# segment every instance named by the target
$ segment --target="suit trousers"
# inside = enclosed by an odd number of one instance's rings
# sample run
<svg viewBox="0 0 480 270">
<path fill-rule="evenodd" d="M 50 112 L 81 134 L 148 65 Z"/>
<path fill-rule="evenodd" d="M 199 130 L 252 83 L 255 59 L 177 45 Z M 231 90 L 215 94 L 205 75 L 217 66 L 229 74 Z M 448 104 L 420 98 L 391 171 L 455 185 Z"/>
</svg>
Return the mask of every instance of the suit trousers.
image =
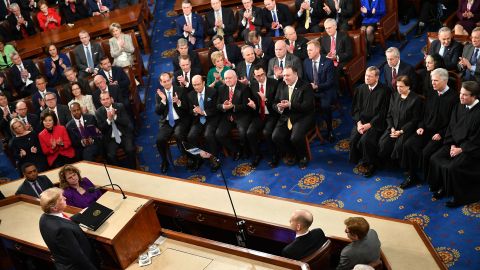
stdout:
<svg viewBox="0 0 480 270">
<path fill-rule="evenodd" d="M 350 162 L 357 164 L 357 163 L 368 164 L 378 164 L 377 152 L 378 154 L 378 141 L 383 132 L 378 131 L 373 128 L 368 129 L 363 135 L 357 132 L 356 124 L 352 130 L 350 138 L 350 156 L 349 158 Z"/>
<path fill-rule="evenodd" d="M 198 121 L 197 123 L 193 124 L 188 133 L 187 138 L 188 143 L 192 146 L 198 147 L 203 149 L 215 156 L 217 156 L 218 152 L 218 148 L 217 143 L 215 138 L 215 134 L 217 126 L 217 122 L 207 120 L 206 124 L 202 124 Z M 206 147 L 202 148 L 199 142 L 201 137 L 205 138 L 206 143 Z"/>
<path fill-rule="evenodd" d="M 259 155 L 260 149 L 258 142 L 260 141 L 258 136 L 261 131 L 267 145 L 267 148 L 275 155 L 275 148 L 273 143 L 272 136 L 274 129 L 278 119 L 278 117 L 267 114 L 263 121 L 259 116 L 253 118 L 247 130 L 247 139 L 249 148 L 251 153 L 254 157 Z"/>
<path fill-rule="evenodd" d="M 136 151 L 132 136 L 122 134 L 120 144 L 116 143 L 114 138 L 107 138 L 105 143 L 106 153 L 108 163 L 115 165 L 120 166 L 120 164 L 116 156 L 116 152 L 119 147 L 123 149 L 126 155 L 127 160 L 127 164 L 126 164 L 128 168 L 135 169 L 136 165 Z"/>
<path fill-rule="evenodd" d="M 249 125 L 250 119 L 246 118 L 239 119 L 235 119 L 231 122 L 225 115 L 220 121 L 217 129 L 215 135 L 217 141 L 231 153 L 236 153 L 240 151 L 239 145 L 233 142 L 231 135 L 230 137 L 230 132 L 233 128 L 237 128 L 239 133 L 239 141 L 242 146 L 246 144 L 247 138 L 246 139 L 247 130 Z"/>
<path fill-rule="evenodd" d="M 187 140 L 186 139 L 190 122 L 183 119 L 179 119 L 175 121 L 175 124 L 172 128 L 168 123 L 168 121 L 165 121 L 160 124 L 159 131 L 157 137 L 156 144 L 158 151 L 161 156 L 163 161 L 167 161 L 167 154 L 168 142 L 173 135 L 177 143 L 177 146 L 181 153 L 186 153 L 186 152 L 183 146 L 183 142 Z"/>
<path fill-rule="evenodd" d="M 272 139 L 277 148 L 281 154 L 290 153 L 295 154 L 298 159 L 302 158 L 307 157 L 307 150 L 305 137 L 308 131 L 314 127 L 314 116 L 306 116 L 291 124 L 293 125 L 291 130 L 288 129 L 288 122 L 285 118 L 278 121 L 276 125 L 272 135 Z"/>
</svg>

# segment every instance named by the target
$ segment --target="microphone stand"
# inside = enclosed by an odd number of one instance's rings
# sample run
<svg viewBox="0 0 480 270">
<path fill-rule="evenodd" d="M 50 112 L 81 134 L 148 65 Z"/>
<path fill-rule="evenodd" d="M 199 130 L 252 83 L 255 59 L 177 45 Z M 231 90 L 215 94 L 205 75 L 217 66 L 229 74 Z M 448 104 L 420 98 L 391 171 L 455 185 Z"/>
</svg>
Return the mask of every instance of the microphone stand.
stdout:
<svg viewBox="0 0 480 270">
<path fill-rule="evenodd" d="M 124 193 L 120 186 L 116 184 L 113 184 L 113 183 L 109 174 L 109 172 L 107 168 L 105 161 L 103 164 L 109 180 L 111 188 L 114 190 L 115 190 L 114 185 L 118 186 L 118 187 L 120 190 L 123 196 L 123 199 L 126 199 L 127 198 Z M 104 185 L 106 186 L 102 186 L 105 187 L 109 185 Z"/>
</svg>

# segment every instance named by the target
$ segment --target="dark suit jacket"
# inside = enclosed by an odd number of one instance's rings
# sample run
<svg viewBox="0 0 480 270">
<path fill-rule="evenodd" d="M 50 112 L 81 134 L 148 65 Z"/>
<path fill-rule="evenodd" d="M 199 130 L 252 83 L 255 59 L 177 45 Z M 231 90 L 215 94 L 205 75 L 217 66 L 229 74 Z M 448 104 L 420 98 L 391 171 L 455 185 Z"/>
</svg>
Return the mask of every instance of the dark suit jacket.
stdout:
<svg viewBox="0 0 480 270">
<path fill-rule="evenodd" d="M 288 65 L 295 66 L 298 70 L 297 74 L 299 78 L 302 78 L 303 74 L 302 67 L 302 61 L 296 56 L 292 54 L 288 53 L 287 54 L 285 58 L 284 68 Z M 267 76 L 270 78 L 274 78 L 274 66 L 278 66 L 280 65 L 279 61 L 277 57 L 271 58 L 268 64 L 268 71 Z"/>
<path fill-rule="evenodd" d="M 221 7 L 222 17 L 223 23 L 225 27 L 223 30 L 225 36 L 232 36 L 235 31 L 236 31 L 237 27 L 235 20 L 235 17 L 231 8 L 225 7 Z M 214 31 L 215 23 L 215 16 L 214 11 L 212 8 L 206 15 L 206 32 L 208 36 L 212 36 L 218 34 L 216 33 L 218 32 Z"/>
<path fill-rule="evenodd" d="M 203 44 L 204 36 L 204 22 L 203 18 L 199 15 L 195 13 L 192 12 L 192 27 L 194 30 L 193 36 L 196 38 L 196 43 L 201 42 L 201 44 Z M 186 23 L 185 17 L 183 14 L 179 15 L 175 21 L 176 23 L 176 36 L 179 38 L 189 38 L 184 35 L 183 27 L 187 24 Z"/>
<path fill-rule="evenodd" d="M 309 118 L 313 118 L 315 113 L 314 110 L 314 94 L 312 88 L 310 84 L 301 80 L 300 76 L 293 90 L 290 102 L 291 104 L 290 108 L 283 109 L 285 110 L 281 114 L 276 105 L 283 100 L 288 100 L 288 87 L 285 82 L 282 81 L 278 86 L 274 104 L 276 104 L 273 107 L 280 115 L 279 121 L 287 122 L 290 117 L 290 119 L 292 124 L 302 119 Z"/>
<path fill-rule="evenodd" d="M 255 30 L 258 32 L 260 31 L 262 26 L 263 26 L 263 20 L 262 22 L 263 17 L 263 13 L 261 8 L 254 6 L 252 6 L 252 15 L 254 19 L 253 25 L 255 26 Z M 241 31 L 245 30 L 244 29 L 248 30 L 248 23 L 245 19 L 245 26 L 241 23 L 244 18 L 245 9 L 243 8 L 238 11 L 236 15 L 238 16 L 238 29 Z"/>
<path fill-rule="evenodd" d="M 38 197 L 36 193 L 28 181 L 28 180 L 25 179 L 21 186 L 18 189 L 15 194 L 16 195 L 23 194 L 28 195 L 34 197 Z M 53 187 L 53 183 L 51 181 L 47 176 L 43 175 L 39 175 L 36 181 L 40 186 L 42 190 L 43 191 L 49 188 Z"/>
<path fill-rule="evenodd" d="M 70 6 L 65 4 L 65 1 L 58 1 L 58 5 L 60 10 L 60 14 L 62 19 L 62 23 L 68 24 L 69 23 L 73 23 L 78 20 L 81 19 L 86 18 L 90 15 L 88 13 L 88 9 L 83 3 L 83 1 L 79 1 L 75 2 L 75 13 L 73 13 L 70 7 Z"/>
<path fill-rule="evenodd" d="M 67 105 L 59 104 L 57 102 L 58 124 L 64 126 L 72 119 L 71 113 Z M 47 108 L 43 110 L 45 111 L 49 110 L 48 106 Z"/>
<path fill-rule="evenodd" d="M 269 78 L 267 78 L 266 81 L 266 88 L 264 89 L 265 93 L 266 100 L 265 101 L 265 105 L 268 110 L 269 114 L 278 117 L 278 113 L 274 108 L 275 105 L 276 107 L 276 103 L 274 103 L 278 85 L 279 84 L 277 80 Z M 260 96 L 256 93 L 260 92 L 259 84 L 257 80 L 252 80 L 250 86 L 252 94 L 251 95 L 256 105 L 256 110 L 259 114 L 260 112 Z"/>
<path fill-rule="evenodd" d="M 287 5 L 283 4 L 277 2 L 276 5 L 278 21 L 282 25 L 283 29 L 285 27 L 293 24 L 294 20 L 291 14 Z M 263 10 L 263 23 L 266 28 L 270 31 L 270 36 L 274 34 L 275 30 L 271 29 L 271 25 L 273 21 L 272 14 L 273 13 L 265 8 Z"/>
<path fill-rule="evenodd" d="M 265 36 L 266 37 L 261 37 L 261 40 L 260 45 L 262 50 L 264 54 L 262 58 L 266 64 L 269 60 L 275 56 L 274 48 L 274 44 L 271 37 Z M 255 48 L 255 47 L 256 46 L 249 42 L 245 43 Z"/>
<path fill-rule="evenodd" d="M 84 232 L 80 229 L 79 225 L 70 220 L 61 217 L 45 214 L 43 214 L 40 219 L 39 225 L 41 234 L 55 261 L 56 268 L 60 270 L 65 270 L 69 269 L 74 270 L 94 270 L 98 269 L 95 265 L 95 255 L 94 250 L 91 245 Z"/>
<path fill-rule="evenodd" d="M 121 103 L 128 108 L 128 106 L 122 94 L 121 90 L 118 86 L 114 85 L 110 85 L 109 87 L 108 85 L 108 91 L 110 95 L 113 99 L 115 103 Z M 98 108 L 102 107 L 102 105 L 100 101 L 100 96 L 101 92 L 100 89 L 96 88 L 95 89 L 92 96 L 95 107 Z M 129 102 L 128 100 L 127 98 L 127 102 Z"/>
<path fill-rule="evenodd" d="M 66 128 L 71 140 L 71 141 L 76 153 L 82 153 L 82 151 L 81 150 L 85 147 L 81 145 L 81 141 L 82 137 L 76 123 L 76 119 L 72 119 L 66 124 Z M 92 126 L 98 127 L 97 122 L 94 116 L 90 114 L 83 114 L 83 127 Z"/>
<path fill-rule="evenodd" d="M 322 19 L 326 17 L 326 13 L 323 9 L 323 0 L 310 0 L 310 7 L 313 8 L 313 12 L 310 15 L 310 22 L 311 20 L 310 26 L 319 24 L 319 23 Z M 295 19 L 298 23 L 298 25 L 303 26 L 305 25 L 306 15 L 306 11 L 304 11 L 300 17 L 298 17 L 298 13 L 295 13 Z M 300 7 L 304 0 L 295 0 L 295 8 L 297 12 L 300 10 Z"/>
<path fill-rule="evenodd" d="M 341 12 L 337 13 L 333 0 L 325 0 L 325 2 L 330 8 L 332 12 L 327 17 L 338 19 L 337 25 L 339 26 L 338 30 L 348 30 L 349 26 L 348 25 L 348 19 L 353 16 L 354 12 L 354 10 L 353 1 L 349 0 L 339 0 L 339 4 Z"/>
<path fill-rule="evenodd" d="M 128 76 L 123 69 L 123 68 L 115 66 L 112 66 L 111 68 L 113 81 L 117 81 L 118 83 L 118 87 L 121 89 L 123 98 L 124 98 L 128 99 L 128 95 L 130 86 L 130 80 Z M 99 69 L 99 70 L 98 74 L 103 76 L 106 80 L 107 84 L 111 85 L 110 84 L 108 78 L 105 71 L 103 69 Z"/>
<path fill-rule="evenodd" d="M 217 109 L 218 92 L 215 88 L 211 88 L 205 87 L 204 92 L 205 90 L 204 97 L 204 110 L 206 114 L 206 124 L 211 123 L 217 124 L 220 114 Z M 188 94 L 189 103 L 190 107 L 189 112 L 192 114 L 193 118 L 192 126 L 196 124 L 200 121 L 200 115 L 194 115 L 193 110 L 194 106 L 199 106 L 198 99 L 198 93 L 195 91 L 193 91 Z"/>
<path fill-rule="evenodd" d="M 400 64 L 397 73 L 397 77 L 401 75 L 409 76 L 408 77 L 412 85 L 411 85 L 410 89 L 414 91 L 416 91 L 417 81 L 417 75 L 413 67 L 409 64 L 403 61 L 400 61 Z M 394 89 L 392 85 L 392 69 L 387 63 L 384 68 L 384 73 L 385 85 L 393 92 L 397 91 L 397 89 Z"/>
<path fill-rule="evenodd" d="M 308 57 L 307 52 L 307 46 L 308 40 L 305 38 L 301 36 L 297 36 L 297 40 L 294 43 L 294 49 L 293 54 L 300 58 L 302 61 Z M 290 42 L 287 38 L 285 41 L 288 47 L 289 45 L 290 47 Z"/>
<path fill-rule="evenodd" d="M 202 69 L 199 58 L 198 54 L 196 51 L 192 50 L 189 49 L 188 53 L 191 61 L 191 67 L 192 69 L 196 69 L 202 71 Z M 176 72 L 181 69 L 179 65 L 179 55 L 177 51 L 172 58 L 173 69 L 175 73 Z"/>
<path fill-rule="evenodd" d="M 260 59 L 256 58 L 255 59 L 253 63 L 252 63 L 249 71 L 249 75 L 248 77 L 249 81 L 250 81 L 254 80 L 254 67 L 258 65 L 262 66 L 265 70 L 266 68 L 264 61 Z M 241 61 L 236 67 L 236 73 L 238 77 L 238 78 L 247 77 L 247 68 L 246 63 L 245 61 Z"/>
<path fill-rule="evenodd" d="M 2 20 L 2 21 L 6 19 L 8 14 L 8 10 L 6 5 L 5 2 L 6 1 L 0 1 L 0 20 Z M 14 1 L 9 2 L 11 3 Z"/>
<path fill-rule="evenodd" d="M 184 88 L 173 86 L 173 92 L 172 97 L 177 95 L 181 102 L 181 106 L 178 107 L 177 103 L 173 103 L 174 110 L 178 115 L 181 120 L 190 118 L 189 111 L 190 107 L 188 101 L 187 93 Z M 161 90 L 167 97 L 166 103 L 163 104 L 159 95 L 155 93 L 155 111 L 160 117 L 159 121 L 161 124 L 168 123 L 167 117 L 169 112 L 169 108 L 168 97 L 165 90 L 161 88 Z"/>
<path fill-rule="evenodd" d="M 82 78 L 88 75 L 85 71 L 87 69 L 88 65 L 86 56 L 83 44 L 80 44 L 75 47 L 74 52 L 75 59 L 78 71 Z M 104 55 L 103 49 L 102 49 L 101 45 L 95 42 L 90 41 L 91 51 L 94 67 L 97 68 L 100 62 L 100 60 Z"/>
<path fill-rule="evenodd" d="M 353 55 L 352 52 L 352 45 L 351 40 L 349 36 L 343 32 L 337 31 L 336 41 L 335 45 L 336 53 L 339 59 L 339 68 L 341 68 L 349 61 L 350 61 Z M 325 35 L 320 38 L 321 48 L 321 53 L 324 57 L 330 52 L 331 44 L 331 38 L 329 35 Z"/>
<path fill-rule="evenodd" d="M 191 82 L 193 77 L 196 75 L 201 75 L 201 70 L 199 70 L 191 68 L 191 70 L 188 74 L 188 79 L 189 83 L 188 87 L 185 88 L 187 93 L 194 90 Z M 184 75 L 182 70 L 181 69 L 179 70 L 174 72 L 173 83 L 174 86 L 179 87 L 180 87 L 180 85 L 177 79 L 178 76 L 182 76 Z"/>
<path fill-rule="evenodd" d="M 12 12 L 10 15 L 8 15 L 7 19 L 9 23 L 11 32 L 14 40 L 20 40 L 24 38 L 21 29 L 19 31 L 16 26 L 18 21 L 16 17 Z M 21 10 L 21 15 L 27 23 L 26 30 L 28 34 L 28 36 L 34 35 L 36 32 L 33 21 L 31 19 L 30 14 L 28 14 L 28 12 Z"/>
<path fill-rule="evenodd" d="M 218 91 L 217 108 L 220 112 L 223 112 L 224 119 L 228 119 L 232 115 L 235 121 L 240 122 L 247 122 L 251 118 L 253 111 L 247 104 L 250 97 L 251 91 L 248 87 L 238 82 L 235 86 L 232 101 L 234 107 L 226 112 L 223 108 L 223 103 L 229 99 L 229 87 L 225 85 L 221 86 Z"/>
<path fill-rule="evenodd" d="M 6 139 L 10 139 L 12 136 L 10 128 L 11 114 L 10 114 L 6 116 L 6 120 L 4 117 L 4 113 L 0 108 L 0 129 L 3 134 L 6 138 Z M 9 106 L 10 113 L 14 113 L 15 112 L 15 108 L 14 104 L 8 104 L 8 108 Z"/>
<path fill-rule="evenodd" d="M 29 113 L 27 113 L 26 117 L 28 122 L 32 127 L 36 134 L 40 133 L 43 129 L 43 125 L 41 125 L 39 118 L 37 114 Z"/>
<path fill-rule="evenodd" d="M 37 90 L 33 93 L 32 98 L 32 103 L 35 113 L 37 113 L 38 115 L 46 108 L 46 104 L 44 108 L 41 108 L 39 103 L 39 99 L 43 98 L 42 97 L 37 88 L 34 88 Z M 60 97 L 56 89 L 54 88 L 47 88 L 46 91 L 49 92 L 55 93 L 57 97 L 57 101 L 58 103 L 60 101 Z"/>
<path fill-rule="evenodd" d="M 119 103 L 113 103 L 112 105 L 115 110 L 116 108 L 117 119 L 114 121 L 117 127 L 122 134 L 122 136 L 133 137 L 133 124 L 131 121 L 123 104 Z M 97 121 L 98 127 L 103 135 L 104 141 L 113 140 L 115 139 L 111 137 L 112 133 L 112 126 L 107 123 L 107 114 L 105 106 L 100 106 L 95 113 L 95 116 Z"/>
<path fill-rule="evenodd" d="M 10 68 L 11 74 L 11 78 L 9 78 L 11 82 L 14 89 L 18 91 L 24 92 L 28 92 L 28 94 L 34 94 L 29 90 L 35 88 L 35 79 L 40 73 L 38 69 L 31 59 L 22 60 L 23 65 L 26 70 L 30 73 L 30 79 L 34 82 L 28 86 L 28 89 L 24 89 L 26 85 L 25 84 L 22 80 L 21 78 L 21 74 L 19 68 L 15 65 L 14 65 Z"/>
<path fill-rule="evenodd" d="M 90 16 L 91 14 L 92 16 L 93 12 L 99 12 L 99 9 L 96 1 L 94 0 L 87 0 L 87 3 Z M 102 0 L 102 5 L 108 7 L 108 8 L 111 12 L 114 8 L 114 6 L 113 1 L 109 0 Z"/>
<path fill-rule="evenodd" d="M 320 61 L 317 72 L 318 76 L 318 80 L 317 84 L 318 88 L 313 91 L 317 92 L 324 103 L 330 105 L 336 97 L 336 93 L 337 91 L 335 81 L 334 70 L 334 66 L 332 61 L 324 56 L 320 56 Z M 310 83 L 314 83 L 313 70 L 313 65 L 311 59 L 308 58 L 304 60 L 304 80 Z"/>
<path fill-rule="evenodd" d="M 463 45 L 457 41 L 453 39 L 451 40 L 450 46 L 446 47 L 444 51 L 443 57 L 445 65 L 448 70 L 455 70 L 457 69 L 457 65 L 459 61 L 459 57 L 461 56 L 463 48 Z M 430 55 L 437 54 L 438 54 L 441 48 L 441 44 L 440 40 L 435 40 L 431 43 L 428 54 Z"/>
<path fill-rule="evenodd" d="M 282 251 L 282 256 L 285 257 L 296 260 L 299 260 L 310 255 L 320 248 L 321 248 L 323 244 L 327 241 L 327 239 L 322 229 L 317 228 L 310 231 L 306 234 L 302 236 L 298 237 L 292 242 L 285 247 Z"/>
<path fill-rule="evenodd" d="M 243 56 L 242 56 L 240 48 L 237 45 L 233 44 L 225 44 L 226 51 L 227 53 L 228 61 L 236 65 L 243 60 Z M 215 47 L 212 47 L 209 53 L 209 59 L 211 59 L 210 57 L 213 52 L 217 51 L 219 50 Z"/>
</svg>

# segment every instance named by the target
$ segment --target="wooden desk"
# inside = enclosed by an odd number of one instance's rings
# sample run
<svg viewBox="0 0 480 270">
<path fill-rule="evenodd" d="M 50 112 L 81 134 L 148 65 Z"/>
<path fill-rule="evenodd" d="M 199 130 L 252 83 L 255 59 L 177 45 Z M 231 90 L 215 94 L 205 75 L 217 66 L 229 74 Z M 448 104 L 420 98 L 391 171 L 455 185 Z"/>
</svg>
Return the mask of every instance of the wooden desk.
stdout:
<svg viewBox="0 0 480 270">
<path fill-rule="evenodd" d="M 110 24 L 116 22 L 120 24 L 123 30 L 137 28 L 141 36 L 144 46 L 145 51 L 147 54 L 151 52 L 150 43 L 143 17 L 142 4 L 136 4 L 124 9 L 118 9 L 111 11 L 107 17 L 97 16 L 87 18 L 77 21 L 73 27 L 63 25 L 56 29 L 38 33 L 26 39 L 17 41 L 15 46 L 22 58 L 30 58 L 38 56 L 43 53 L 43 48 L 52 43 L 59 48 L 74 44 L 79 42 L 78 34 L 81 30 L 85 30 L 89 33 L 92 40 L 96 37 L 108 34 Z"/>
<path fill-rule="evenodd" d="M 255 221 L 259 224 L 268 224 L 287 228 L 291 212 L 297 209 L 307 209 L 312 212 L 315 218 L 312 227 L 321 227 L 330 238 L 345 238 L 343 222 L 346 218 L 354 215 L 365 217 L 378 234 L 382 244 L 382 249 L 392 269 L 408 269 L 412 270 L 439 269 L 446 269 L 441 260 L 421 228 L 417 225 L 406 221 L 372 215 L 300 202 L 292 200 L 254 194 L 232 189 L 231 193 L 238 215 L 248 220 Z M 232 217 L 233 213 L 228 198 L 224 189 L 213 185 L 189 182 L 180 179 L 118 168 L 110 167 L 109 172 L 113 181 L 121 186 L 126 191 L 137 194 L 146 198 L 154 198 L 159 201 L 172 203 L 190 209 L 216 214 L 217 220 L 209 220 L 208 216 L 200 215 L 191 216 L 188 218 L 203 220 L 210 223 L 221 222 L 224 216 Z M 103 165 L 87 162 L 81 162 L 76 164 L 81 171 L 83 176 L 87 176 L 96 185 L 108 185 L 108 178 Z M 6 184 L 0 185 L 0 189 L 5 196 L 12 196 L 23 181 L 16 181 Z M 58 169 L 45 173 L 51 180 L 58 183 Z"/>
</svg>

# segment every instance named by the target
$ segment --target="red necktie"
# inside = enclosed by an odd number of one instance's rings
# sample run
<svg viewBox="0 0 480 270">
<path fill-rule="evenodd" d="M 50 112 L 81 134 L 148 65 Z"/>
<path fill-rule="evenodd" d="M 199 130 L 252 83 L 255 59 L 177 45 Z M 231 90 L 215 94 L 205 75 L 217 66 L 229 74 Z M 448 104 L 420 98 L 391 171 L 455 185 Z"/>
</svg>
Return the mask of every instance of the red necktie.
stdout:
<svg viewBox="0 0 480 270">
<path fill-rule="evenodd" d="M 20 27 L 20 29 L 22 33 L 23 38 L 27 38 L 29 36 L 27 31 L 26 28 L 25 24 L 21 24 Z M 17 20 L 23 17 L 21 16 L 20 15 L 17 19 Z"/>
<path fill-rule="evenodd" d="M 255 30 L 255 27 L 252 22 L 250 18 L 248 20 L 249 27 L 249 31 L 251 31 Z"/>
<path fill-rule="evenodd" d="M 260 99 L 260 117 L 263 121 L 265 118 L 265 101 L 264 99 Z M 260 87 L 260 92 L 263 94 L 265 94 L 263 86 L 263 84 L 261 84 Z"/>
<path fill-rule="evenodd" d="M 331 38 L 331 47 L 330 52 L 334 53 L 336 56 L 336 43 L 335 38 L 333 35 Z M 334 66 L 338 66 L 338 63 L 336 59 L 337 58 L 333 59 L 334 65 Z"/>
<path fill-rule="evenodd" d="M 224 57 L 224 61 L 225 65 L 227 65 L 231 62 L 229 62 L 227 54 L 226 49 L 223 50 Z"/>
<path fill-rule="evenodd" d="M 293 52 L 294 48 L 294 41 L 291 41 L 290 44 L 290 48 Z"/>
<path fill-rule="evenodd" d="M 72 13 L 75 13 L 76 10 L 75 5 L 74 3 L 70 2 L 69 6 Z"/>
<path fill-rule="evenodd" d="M 396 89 L 396 80 L 397 76 L 396 69 L 394 68 L 392 68 L 392 79 L 391 84 L 392 82 L 392 87 L 393 87 L 395 91 Z"/>
<path fill-rule="evenodd" d="M 71 218 L 65 214 L 63 212 L 62 215 L 65 219 L 71 220 Z"/>
<path fill-rule="evenodd" d="M 232 102 L 232 100 L 234 92 L 233 87 L 230 87 L 229 94 L 229 101 Z"/>
</svg>

